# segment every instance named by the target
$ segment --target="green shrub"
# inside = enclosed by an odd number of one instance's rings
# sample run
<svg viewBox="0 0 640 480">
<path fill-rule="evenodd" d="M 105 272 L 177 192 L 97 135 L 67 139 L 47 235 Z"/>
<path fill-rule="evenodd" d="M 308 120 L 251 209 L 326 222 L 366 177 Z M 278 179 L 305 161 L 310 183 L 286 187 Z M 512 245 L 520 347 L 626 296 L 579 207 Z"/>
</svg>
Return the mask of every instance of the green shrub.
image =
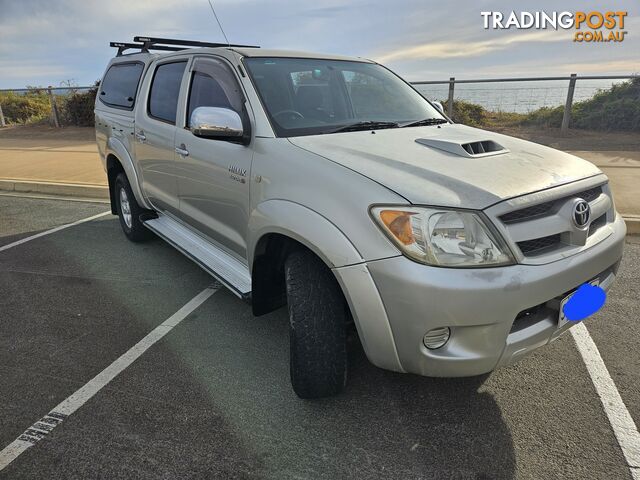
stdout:
<svg viewBox="0 0 640 480">
<path fill-rule="evenodd" d="M 564 106 L 559 106 L 557 107 L 542 107 L 523 116 L 521 121 L 521 125 L 543 127 L 560 128 L 564 112 Z"/>
<path fill-rule="evenodd" d="M 40 91 L 33 90 L 21 95 L 12 92 L 4 93 L 0 93 L 0 102 L 6 122 L 10 124 L 21 124 L 38 122 L 47 119 L 50 113 L 50 104 L 47 94 Z"/>
<path fill-rule="evenodd" d="M 97 88 L 92 88 L 84 92 L 74 92 L 65 96 L 57 96 L 56 102 L 58 106 L 61 118 L 62 125 L 85 126 L 94 126 L 94 105 L 97 92 Z"/>
<path fill-rule="evenodd" d="M 453 112 L 452 119 L 456 122 L 471 126 L 481 126 L 486 125 L 488 118 L 488 111 L 482 106 L 461 100 L 454 100 L 453 105 Z M 447 101 L 443 102 L 444 111 L 447 112 Z"/>
<path fill-rule="evenodd" d="M 608 89 L 599 91 L 590 99 L 573 104 L 571 115 L 571 128 L 608 131 L 640 131 L 640 79 L 634 79 L 615 85 Z M 553 107 L 543 107 L 530 113 L 523 118 L 521 124 L 531 126 L 560 128 L 564 112 L 564 106 Z"/>
<path fill-rule="evenodd" d="M 497 111 L 499 112 L 492 111 L 488 111 L 487 114 L 486 120 L 484 124 L 485 127 L 494 128 L 509 127 L 518 126 L 522 124 L 527 115 L 522 113 Z"/>
<path fill-rule="evenodd" d="M 640 79 L 636 78 L 613 86 L 609 89 L 600 91 L 591 99 L 573 104 L 572 111 L 572 127 L 595 130 L 640 131 Z"/>
<path fill-rule="evenodd" d="M 50 117 L 51 112 L 50 101 L 47 90 L 41 87 L 27 87 L 29 90 L 23 94 L 19 94 L 12 92 L 0 93 L 0 101 L 5 119 L 10 124 L 27 124 L 47 121 Z M 65 94 L 54 94 L 59 116 L 60 124 L 64 126 L 94 126 L 94 104 L 97 92 L 97 85 L 87 91 L 79 92 L 73 88 Z"/>
</svg>

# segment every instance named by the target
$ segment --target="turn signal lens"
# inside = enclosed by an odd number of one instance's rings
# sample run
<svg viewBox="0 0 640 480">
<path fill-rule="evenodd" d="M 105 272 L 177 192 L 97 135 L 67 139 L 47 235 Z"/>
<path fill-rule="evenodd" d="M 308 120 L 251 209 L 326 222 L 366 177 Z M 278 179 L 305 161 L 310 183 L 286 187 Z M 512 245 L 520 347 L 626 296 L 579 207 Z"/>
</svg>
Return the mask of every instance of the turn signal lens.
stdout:
<svg viewBox="0 0 640 480">
<path fill-rule="evenodd" d="M 416 213 L 411 212 L 392 210 L 382 210 L 380 213 L 380 218 L 382 222 L 393 235 L 404 245 L 409 245 L 415 242 L 411 226 L 411 216 Z"/>
</svg>

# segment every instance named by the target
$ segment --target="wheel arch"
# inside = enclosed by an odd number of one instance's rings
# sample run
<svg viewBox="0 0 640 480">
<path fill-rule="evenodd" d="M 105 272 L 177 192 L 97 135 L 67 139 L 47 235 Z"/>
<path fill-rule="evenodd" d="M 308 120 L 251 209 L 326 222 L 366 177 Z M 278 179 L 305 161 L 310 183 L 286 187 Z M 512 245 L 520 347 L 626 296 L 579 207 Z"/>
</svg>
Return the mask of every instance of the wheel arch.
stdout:
<svg viewBox="0 0 640 480">
<path fill-rule="evenodd" d="M 126 148 L 119 140 L 112 137 L 107 141 L 106 156 L 106 166 L 111 202 L 112 213 L 115 213 L 115 207 L 113 193 L 113 182 L 115 182 L 115 178 L 121 171 L 126 174 L 135 198 L 140 206 L 147 209 L 152 209 L 143 194 L 133 160 Z"/>
<path fill-rule="evenodd" d="M 286 303 L 283 278 L 284 261 L 289 253 L 297 248 L 304 248 L 310 250 L 317 256 L 331 269 L 341 266 L 360 263 L 364 260 L 358 251 L 342 232 L 326 218 L 314 211 L 297 203 L 285 200 L 268 200 L 258 205 L 251 216 L 249 222 L 250 242 L 248 250 L 252 274 L 252 302 L 255 315 L 261 315 L 273 311 Z"/>
<path fill-rule="evenodd" d="M 282 200 L 272 200 L 260 205 L 252 215 L 249 225 L 256 241 L 250 246 L 252 273 L 252 304 L 254 316 L 266 314 L 286 304 L 286 288 L 284 280 L 284 262 L 289 252 L 296 248 L 305 248 L 317 255 L 334 274 L 356 325 L 359 337 L 368 358 L 375 366 L 399 372 L 404 372 L 397 353 L 392 330 L 382 300 L 365 261 L 343 232 L 321 215 L 299 204 Z"/>
</svg>

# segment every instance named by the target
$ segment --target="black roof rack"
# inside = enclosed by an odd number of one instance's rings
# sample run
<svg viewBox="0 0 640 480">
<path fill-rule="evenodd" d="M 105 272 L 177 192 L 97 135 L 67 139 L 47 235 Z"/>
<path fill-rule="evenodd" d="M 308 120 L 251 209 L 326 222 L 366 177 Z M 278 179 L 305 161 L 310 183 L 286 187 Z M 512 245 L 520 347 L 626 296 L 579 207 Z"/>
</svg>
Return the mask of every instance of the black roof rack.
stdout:
<svg viewBox="0 0 640 480">
<path fill-rule="evenodd" d="M 110 46 L 118 49 L 117 57 L 123 55 L 126 50 L 131 49 L 138 49 L 142 52 L 149 52 L 150 50 L 169 51 L 178 51 L 195 47 L 211 47 L 209 48 L 226 47 L 253 48 L 260 48 L 259 46 L 218 43 L 214 43 L 197 41 L 151 37 L 135 36 L 133 40 L 138 43 L 110 42 Z"/>
<path fill-rule="evenodd" d="M 118 48 L 117 56 L 122 56 L 126 50 L 131 49 L 139 49 L 137 50 L 148 52 L 148 48 L 146 51 L 144 48 L 144 44 L 129 43 L 123 42 L 110 42 L 110 46 L 113 47 Z M 168 46 L 157 46 L 151 48 L 155 50 L 170 51 L 177 51 L 182 50 L 185 48 L 180 48 Z M 139 51 L 135 53 L 140 53 Z"/>
</svg>

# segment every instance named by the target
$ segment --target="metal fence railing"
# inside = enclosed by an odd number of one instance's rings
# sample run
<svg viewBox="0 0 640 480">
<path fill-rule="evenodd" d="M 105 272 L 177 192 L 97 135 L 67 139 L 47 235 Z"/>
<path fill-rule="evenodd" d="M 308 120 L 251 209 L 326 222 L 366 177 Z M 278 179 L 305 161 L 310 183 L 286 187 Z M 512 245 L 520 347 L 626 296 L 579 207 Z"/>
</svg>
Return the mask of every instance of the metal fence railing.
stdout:
<svg viewBox="0 0 640 480">
<path fill-rule="evenodd" d="M 0 90 L 0 127 L 9 124 L 48 123 L 54 127 L 71 126 L 93 126 L 94 120 L 94 115 L 93 111 L 97 87 L 36 87 Z"/>
<path fill-rule="evenodd" d="M 556 107 L 564 104 L 564 109 L 561 130 L 566 130 L 570 126 L 573 101 L 587 100 L 600 90 L 611 87 L 613 81 L 640 78 L 640 75 L 604 75 L 578 76 L 572 73 L 571 76 L 479 79 L 456 80 L 453 76 L 449 80 L 433 81 L 415 81 L 411 83 L 425 96 L 430 99 L 446 101 L 448 116 L 453 117 L 454 100 L 460 99 L 481 105 L 490 111 L 527 113 L 542 107 Z"/>
<path fill-rule="evenodd" d="M 581 76 L 572 74 L 568 76 L 477 79 L 469 79 L 459 80 L 452 76 L 449 80 L 417 81 L 411 82 L 427 99 L 445 101 L 448 115 L 455 120 L 454 109 L 454 101 L 461 100 L 480 105 L 490 112 L 505 112 L 528 113 L 543 107 L 555 108 L 564 105 L 561 129 L 566 130 L 571 125 L 571 113 L 573 102 L 591 99 L 598 91 L 610 88 L 614 82 L 640 78 L 640 75 L 615 75 Z M 0 126 L 10 123 L 15 124 L 47 122 L 53 126 L 93 126 L 93 109 L 97 87 L 81 87 L 65 87 L 27 88 L 0 90 Z"/>
</svg>

